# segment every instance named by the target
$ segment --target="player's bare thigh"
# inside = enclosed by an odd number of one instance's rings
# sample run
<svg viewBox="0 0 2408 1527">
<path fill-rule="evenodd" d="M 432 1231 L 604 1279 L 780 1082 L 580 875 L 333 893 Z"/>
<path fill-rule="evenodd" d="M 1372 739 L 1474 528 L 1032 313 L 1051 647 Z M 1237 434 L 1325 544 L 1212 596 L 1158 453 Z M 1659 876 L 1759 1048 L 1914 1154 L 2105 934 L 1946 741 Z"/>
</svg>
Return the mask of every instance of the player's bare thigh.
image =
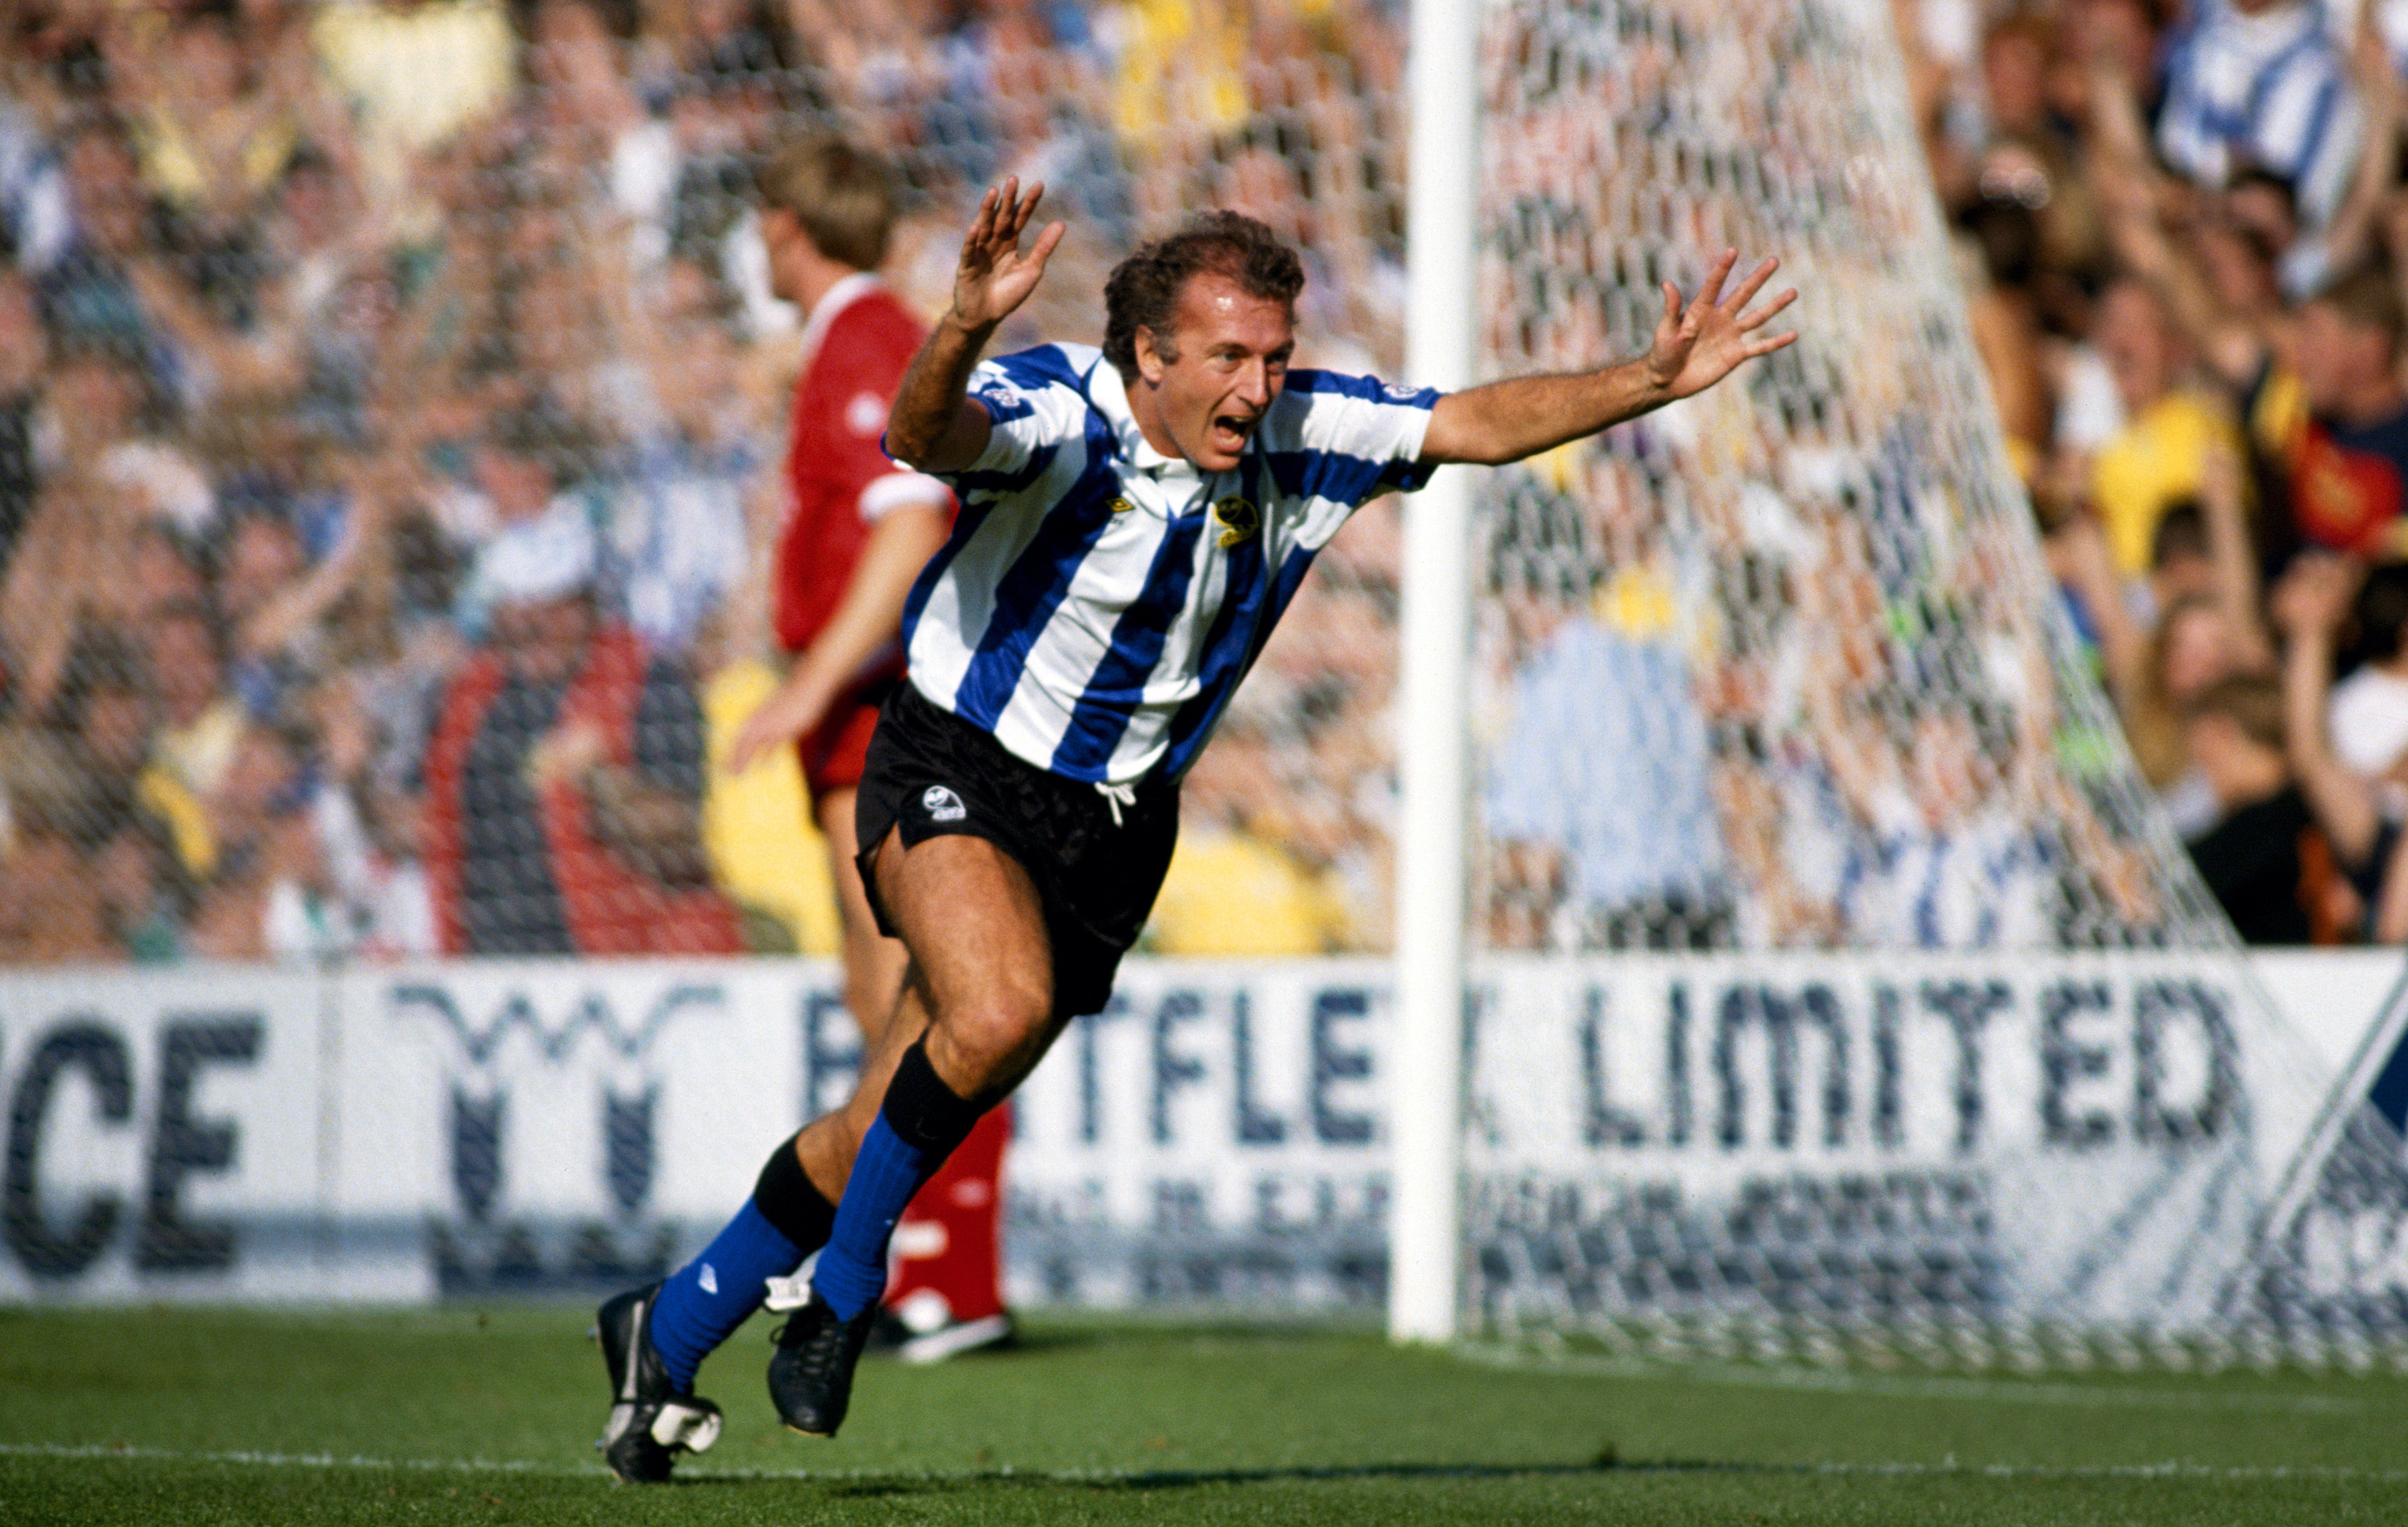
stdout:
<svg viewBox="0 0 2408 1527">
<path fill-rule="evenodd" d="M 881 935 L 862 886 L 856 863 L 855 789 L 832 789 L 813 802 L 814 814 L 827 846 L 832 878 L 838 895 L 847 1006 L 862 1032 L 865 1057 L 881 1048 L 880 1042 L 895 1017 L 909 955 L 901 941 Z"/>
<path fill-rule="evenodd" d="M 1052 952 L 1038 892 L 1026 871 L 996 844 L 972 835 L 939 835 L 907 849 L 897 828 L 881 844 L 871 865 L 882 903 L 912 959 L 911 983 L 929 1018 L 926 1052 L 940 1080 L 962 1096 L 1000 1097 L 1034 1068 L 1057 1027 L 1053 1016 Z"/>
</svg>

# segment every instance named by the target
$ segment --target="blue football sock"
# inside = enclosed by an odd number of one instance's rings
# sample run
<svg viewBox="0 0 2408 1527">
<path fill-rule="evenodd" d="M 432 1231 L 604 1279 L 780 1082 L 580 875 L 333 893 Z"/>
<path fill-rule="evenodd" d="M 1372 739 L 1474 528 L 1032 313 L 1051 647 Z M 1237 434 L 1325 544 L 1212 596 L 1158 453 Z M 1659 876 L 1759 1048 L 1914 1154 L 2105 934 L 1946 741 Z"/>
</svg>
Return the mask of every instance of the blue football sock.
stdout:
<svg viewBox="0 0 2408 1527">
<path fill-rule="evenodd" d="M 837 1210 L 833 1231 L 812 1274 L 812 1287 L 839 1319 L 850 1320 L 877 1303 L 886 1287 L 888 1246 L 897 1220 L 916 1192 L 942 1162 L 896 1135 L 882 1109 L 864 1136 Z"/>
<path fill-rule="evenodd" d="M 766 1219 L 757 1204 L 750 1199 L 697 1259 L 672 1275 L 661 1289 L 651 1318 L 651 1337 L 678 1390 L 690 1392 L 699 1363 L 732 1334 L 764 1303 L 767 1278 L 792 1275 L 807 1255 Z"/>
</svg>

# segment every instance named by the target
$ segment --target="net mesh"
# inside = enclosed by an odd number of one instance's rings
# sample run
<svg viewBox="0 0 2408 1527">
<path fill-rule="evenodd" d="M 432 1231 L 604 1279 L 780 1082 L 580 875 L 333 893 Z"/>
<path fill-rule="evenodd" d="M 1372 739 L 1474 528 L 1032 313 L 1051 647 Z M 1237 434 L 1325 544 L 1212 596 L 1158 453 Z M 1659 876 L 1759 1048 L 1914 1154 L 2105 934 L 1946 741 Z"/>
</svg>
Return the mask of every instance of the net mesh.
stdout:
<svg viewBox="0 0 2408 1527">
<path fill-rule="evenodd" d="M 1845 7 L 1755 7 L 1711 26 L 1707 8 L 1651 6 L 1529 7 L 1498 13 L 1492 34 L 1484 218 L 1488 364 L 1499 376 L 1643 350 L 1662 311 L 1661 280 L 1692 290 L 1721 248 L 1781 256 L 1800 340 L 1715 392 L 1492 478 L 1483 497 L 1479 635 L 1483 842 L 1478 903 L 1494 949 L 2228 948 L 2230 935 L 2177 845 L 2157 826 L 2100 692 L 2068 634 L 1989 405 L 1915 138 L 1883 88 L 1895 63 Z"/>
<path fill-rule="evenodd" d="M 2402 1352 L 2401 1285 L 2364 1254 L 2400 1224 L 2398 1123 L 2361 1106 L 2311 1197 L 2335 1219 L 2316 1232 L 2286 1179 L 2328 1085 L 2232 955 L 2232 933 L 2153 807 L 2060 607 L 1980 373 L 1883 7 L 1832 1 L 1734 7 L 1673 0 L 1536 1 L 1488 10 L 1481 177 L 1483 358 L 1491 375 L 1570 368 L 1646 347 L 1669 279 L 1689 293 L 1722 248 L 1782 258 L 1799 341 L 1712 392 L 1484 479 L 1477 506 L 1473 934 L 1492 971 L 1472 1044 L 1466 1206 L 1469 1313 L 1492 1334 L 1628 1353 L 2042 1366 Z M 1930 963 L 1925 951 L 2016 950 L 2011 963 Z M 1684 966 L 1602 950 L 1732 951 Z M 1538 1099 L 1547 1078 L 1577 1078 L 1583 1102 Z M 1882 951 L 1880 962 L 1783 958 L 1805 950 Z"/>
</svg>

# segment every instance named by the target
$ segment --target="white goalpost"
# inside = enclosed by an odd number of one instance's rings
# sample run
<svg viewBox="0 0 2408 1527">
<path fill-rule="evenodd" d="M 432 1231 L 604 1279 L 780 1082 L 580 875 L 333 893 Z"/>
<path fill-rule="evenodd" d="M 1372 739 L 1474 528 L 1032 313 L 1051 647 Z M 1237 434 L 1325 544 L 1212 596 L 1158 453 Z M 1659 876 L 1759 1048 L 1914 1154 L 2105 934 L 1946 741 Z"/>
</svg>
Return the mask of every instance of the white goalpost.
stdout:
<svg viewBox="0 0 2408 1527">
<path fill-rule="evenodd" d="M 1393 1181 L 1389 1330 L 1397 1341 L 1444 1341 L 1455 1335 L 1459 1291 L 1460 1034 L 1465 987 L 1469 617 L 1470 469 L 1440 469 L 1405 513 L 1398 757 L 1401 800 L 1397 863 L 1397 1065 L 1390 1084 Z M 1412 99 L 1407 374 L 1419 384 L 1455 390 L 1474 380 L 1479 57 L 1482 0 L 1418 0 L 1412 8 L 1409 77 Z"/>
</svg>

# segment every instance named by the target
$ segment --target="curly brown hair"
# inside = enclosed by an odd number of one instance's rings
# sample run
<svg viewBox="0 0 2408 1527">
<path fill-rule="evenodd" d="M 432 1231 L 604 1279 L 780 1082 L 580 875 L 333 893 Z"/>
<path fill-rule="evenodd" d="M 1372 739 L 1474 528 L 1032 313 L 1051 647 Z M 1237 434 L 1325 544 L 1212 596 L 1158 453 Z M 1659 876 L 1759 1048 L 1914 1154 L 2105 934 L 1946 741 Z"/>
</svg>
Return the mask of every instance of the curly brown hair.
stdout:
<svg viewBox="0 0 2408 1527">
<path fill-rule="evenodd" d="M 1154 335 L 1156 347 L 1168 360 L 1176 356 L 1169 343 L 1180 295 L 1189 278 L 1210 272 L 1233 279 L 1247 294 L 1293 306 L 1307 278 L 1299 257 L 1265 223 L 1238 212 L 1218 208 L 1196 215 L 1181 231 L 1140 247 L 1113 268 L 1106 283 L 1105 357 L 1127 381 L 1136 377 L 1135 335 L 1141 328 Z"/>
</svg>

